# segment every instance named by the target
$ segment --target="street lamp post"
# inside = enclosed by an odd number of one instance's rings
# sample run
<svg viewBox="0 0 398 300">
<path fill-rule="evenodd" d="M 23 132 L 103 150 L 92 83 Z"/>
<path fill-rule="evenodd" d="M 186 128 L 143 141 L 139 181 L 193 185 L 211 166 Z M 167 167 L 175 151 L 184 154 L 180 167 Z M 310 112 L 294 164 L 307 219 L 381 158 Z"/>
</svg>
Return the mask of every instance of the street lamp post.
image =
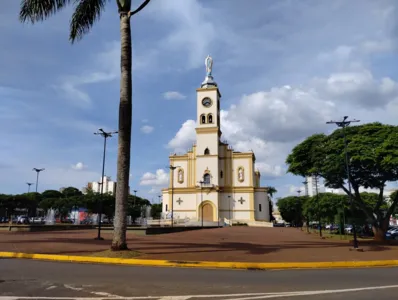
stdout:
<svg viewBox="0 0 398 300">
<path fill-rule="evenodd" d="M 135 208 L 136 202 L 136 198 L 137 190 L 133 190 L 134 194 L 134 199 L 133 204 Z"/>
<path fill-rule="evenodd" d="M 298 196 L 299 197 L 300 197 L 301 191 L 302 190 L 297 190 Z"/>
<path fill-rule="evenodd" d="M 350 125 L 353 122 L 360 122 L 360 120 L 347 120 L 349 116 L 344 116 L 342 121 L 330 121 L 325 123 L 330 124 L 334 124 L 341 128 L 342 128 L 343 134 L 344 143 L 345 159 L 346 170 L 349 195 L 350 202 L 351 206 L 351 210 L 353 211 L 353 206 L 354 202 L 352 196 L 351 189 L 350 172 L 349 157 L 347 149 L 348 147 L 348 143 L 346 137 L 346 127 Z M 355 225 L 355 221 L 352 221 L 353 225 L 354 245 L 354 249 L 358 249 L 358 245 L 357 236 Z"/>
<path fill-rule="evenodd" d="M 104 182 L 105 164 L 106 152 L 106 148 L 107 138 L 112 137 L 113 134 L 117 134 L 119 132 L 117 131 L 109 132 L 105 132 L 102 128 L 98 128 L 98 132 L 93 133 L 96 135 L 100 135 L 104 138 L 103 157 L 102 167 L 101 188 L 101 194 L 98 217 L 98 231 L 97 235 L 96 240 L 104 240 L 101 236 L 101 228 L 102 210 L 103 192 Z"/>
<path fill-rule="evenodd" d="M 308 197 L 308 181 L 306 177 L 305 180 L 306 181 L 301 182 L 304 184 L 305 190 L 305 196 Z M 307 222 L 307 233 L 309 233 L 309 219 L 307 214 L 306 218 L 307 220 L 306 224 Z"/>
<path fill-rule="evenodd" d="M 203 229 L 204 225 L 203 212 L 203 187 L 204 181 L 203 181 L 198 182 L 200 183 L 201 191 L 201 226 Z"/>
<path fill-rule="evenodd" d="M 36 183 L 36 187 L 35 191 L 37 194 L 38 190 L 38 185 L 39 177 L 39 173 L 45 170 L 44 168 L 39 169 L 37 168 L 35 168 L 31 169 L 37 173 Z"/>
<path fill-rule="evenodd" d="M 231 195 L 228 195 L 229 203 L 229 219 L 230 225 L 229 223 L 230 227 L 232 223 L 231 224 L 232 220 L 231 222 Z"/>
<path fill-rule="evenodd" d="M 169 168 L 170 169 L 172 174 L 171 175 L 171 225 L 173 228 L 174 224 L 174 209 L 173 211 L 174 205 L 173 193 L 174 177 L 174 170 L 180 166 L 176 166 L 170 165 Z"/>
<path fill-rule="evenodd" d="M 30 193 L 30 188 L 32 184 L 33 186 L 33 183 L 26 182 L 26 183 L 28 186 L 28 193 Z"/>
<path fill-rule="evenodd" d="M 313 175 L 313 179 L 315 179 L 316 198 L 317 199 L 318 211 L 318 215 L 319 231 L 319 235 L 322 239 L 322 229 L 321 218 L 320 205 L 318 189 L 318 174 L 314 174 L 316 175 Z"/>
</svg>

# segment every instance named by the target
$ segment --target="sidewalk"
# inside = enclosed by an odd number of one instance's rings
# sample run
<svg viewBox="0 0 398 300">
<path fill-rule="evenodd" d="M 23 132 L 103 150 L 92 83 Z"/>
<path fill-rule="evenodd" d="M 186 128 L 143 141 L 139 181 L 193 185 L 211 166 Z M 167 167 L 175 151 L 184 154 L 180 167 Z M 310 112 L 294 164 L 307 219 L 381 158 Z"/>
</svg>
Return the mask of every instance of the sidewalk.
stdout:
<svg viewBox="0 0 398 300">
<path fill-rule="evenodd" d="M 226 228 L 210 229 L 152 236 L 141 236 L 128 233 L 128 245 L 130 249 L 141 253 L 140 259 L 152 259 L 202 261 L 230 261 L 253 262 L 311 262 L 334 261 L 384 260 L 397 259 L 398 255 L 398 246 L 382 246 L 360 243 L 360 247 L 364 249 L 364 252 L 349 251 L 350 246 L 347 241 L 335 239 L 328 239 L 322 240 L 315 234 L 310 235 L 305 232 L 295 228 L 266 228 L 228 227 Z M 106 240 L 102 241 L 94 240 L 97 230 L 83 230 L 81 231 L 46 232 L 33 233 L 29 232 L 0 232 L 0 251 L 48 254 L 60 254 L 87 255 L 97 251 L 108 250 L 111 242 L 112 232 L 104 231 L 102 235 Z"/>
</svg>

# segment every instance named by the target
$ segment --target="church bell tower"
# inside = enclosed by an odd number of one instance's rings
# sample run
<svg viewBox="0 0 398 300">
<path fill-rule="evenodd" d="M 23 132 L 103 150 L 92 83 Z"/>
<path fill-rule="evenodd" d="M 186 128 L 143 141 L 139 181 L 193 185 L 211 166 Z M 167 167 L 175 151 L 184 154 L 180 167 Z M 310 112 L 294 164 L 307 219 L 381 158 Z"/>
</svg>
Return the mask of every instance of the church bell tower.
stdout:
<svg viewBox="0 0 398 300">
<path fill-rule="evenodd" d="M 213 59 L 208 55 L 205 60 L 206 74 L 205 80 L 202 82 L 201 87 L 197 89 L 197 117 L 196 138 L 197 142 L 196 149 L 196 155 L 200 166 L 197 171 L 197 178 L 202 178 L 203 174 L 207 172 L 212 174 L 213 181 L 214 184 L 218 184 L 218 166 L 219 142 L 221 134 L 220 125 L 220 100 L 221 96 L 217 84 L 214 80 L 212 75 Z"/>
</svg>

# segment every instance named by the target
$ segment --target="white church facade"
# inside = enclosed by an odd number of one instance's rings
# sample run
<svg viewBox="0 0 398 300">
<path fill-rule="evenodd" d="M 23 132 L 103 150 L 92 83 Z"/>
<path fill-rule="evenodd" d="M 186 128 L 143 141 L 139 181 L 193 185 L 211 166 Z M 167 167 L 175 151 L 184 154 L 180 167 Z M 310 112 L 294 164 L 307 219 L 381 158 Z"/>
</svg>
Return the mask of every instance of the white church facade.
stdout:
<svg viewBox="0 0 398 300">
<path fill-rule="evenodd" d="M 162 206 L 163 214 L 176 220 L 181 219 L 187 219 L 194 221 L 217 222 L 227 220 L 234 222 L 257 223 L 261 222 L 266 223 L 270 222 L 269 201 L 266 188 L 260 186 L 260 172 L 255 169 L 255 154 L 251 152 L 236 152 L 226 143 L 221 141 L 220 118 L 220 102 L 221 94 L 217 85 L 212 76 L 212 58 L 208 56 L 206 60 L 206 78 L 196 92 L 197 117 L 196 142 L 186 154 L 180 155 L 175 154 L 170 156 L 170 180 L 168 188 L 162 189 Z"/>
</svg>

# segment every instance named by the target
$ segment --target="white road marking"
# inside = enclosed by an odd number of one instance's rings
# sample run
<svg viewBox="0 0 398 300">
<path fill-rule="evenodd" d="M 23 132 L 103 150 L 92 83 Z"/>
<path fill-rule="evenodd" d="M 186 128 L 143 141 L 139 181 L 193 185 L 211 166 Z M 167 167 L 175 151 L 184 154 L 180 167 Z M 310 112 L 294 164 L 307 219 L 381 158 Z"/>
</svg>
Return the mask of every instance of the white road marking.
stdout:
<svg viewBox="0 0 398 300">
<path fill-rule="evenodd" d="M 189 296 L 164 296 L 166 297 L 162 297 L 157 300 L 187 300 L 193 297 Z"/>
<path fill-rule="evenodd" d="M 105 296 L 111 298 L 124 298 L 121 296 L 117 296 L 119 295 L 112 294 L 105 292 L 96 292 L 90 291 L 89 293 L 100 296 Z"/>
<path fill-rule="evenodd" d="M 80 288 L 74 287 L 70 285 L 64 284 L 64 286 L 65 288 L 70 289 L 76 291 L 82 291 L 83 289 L 84 288 Z"/>
<path fill-rule="evenodd" d="M 291 292 L 275 293 L 272 295 L 267 295 L 252 297 L 238 298 L 232 299 L 235 300 L 245 300 L 264 299 L 279 298 L 289 296 L 303 296 L 320 295 L 324 294 L 341 293 L 345 293 L 362 291 L 371 290 L 376 290 L 385 289 L 398 288 L 398 285 L 392 285 L 388 286 L 371 287 L 359 288 L 344 289 L 334 290 L 327 290 L 313 291 Z"/>
<path fill-rule="evenodd" d="M 13 296 L 0 296 L 0 300 L 28 300 L 32 299 L 45 300 L 111 300 L 113 299 L 118 300 L 122 299 L 127 300 L 155 299 L 160 300 L 185 300 L 193 298 L 219 298 L 226 297 L 230 300 L 247 300 L 264 299 L 279 298 L 288 296 L 292 297 L 297 296 L 306 296 L 339 293 L 362 292 L 360 291 L 389 289 L 398 288 L 398 285 L 390 285 L 388 286 L 382 286 L 358 288 L 327 290 L 310 291 L 292 292 L 288 292 L 258 293 L 236 294 L 210 295 L 195 295 L 173 296 L 158 296 L 124 297 L 120 296 L 114 297 L 113 295 L 103 298 L 105 297 L 29 297 L 19 296 L 21 297 Z M 81 290 L 83 289 L 65 285 L 72 290 Z"/>
</svg>

